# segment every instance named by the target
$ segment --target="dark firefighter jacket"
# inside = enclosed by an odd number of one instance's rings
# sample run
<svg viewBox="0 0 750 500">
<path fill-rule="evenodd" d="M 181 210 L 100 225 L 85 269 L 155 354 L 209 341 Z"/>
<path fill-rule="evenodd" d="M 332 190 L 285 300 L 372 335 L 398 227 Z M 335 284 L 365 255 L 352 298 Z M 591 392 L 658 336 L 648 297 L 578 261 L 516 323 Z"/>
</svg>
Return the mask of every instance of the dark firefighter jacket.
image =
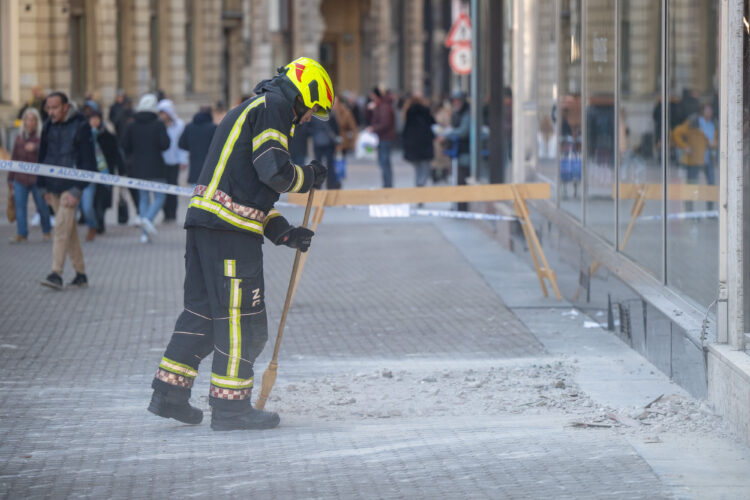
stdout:
<svg viewBox="0 0 750 500">
<path fill-rule="evenodd" d="M 296 88 L 282 76 L 259 83 L 255 90 L 257 95 L 229 111 L 216 130 L 187 211 L 185 227 L 199 227 L 246 232 L 262 237 L 264 233 L 275 244 L 292 227 L 273 207 L 282 192 L 308 192 L 314 182 L 312 167 L 292 164 L 288 150 L 289 137 L 293 134 L 293 104 L 297 94 Z"/>
</svg>

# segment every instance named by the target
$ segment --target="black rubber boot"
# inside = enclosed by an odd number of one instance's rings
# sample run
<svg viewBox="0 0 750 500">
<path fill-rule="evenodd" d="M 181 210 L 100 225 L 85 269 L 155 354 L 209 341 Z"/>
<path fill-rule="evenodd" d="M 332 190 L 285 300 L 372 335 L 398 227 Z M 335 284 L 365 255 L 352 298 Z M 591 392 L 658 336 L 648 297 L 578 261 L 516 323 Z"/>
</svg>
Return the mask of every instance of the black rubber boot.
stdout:
<svg viewBox="0 0 750 500">
<path fill-rule="evenodd" d="M 188 401 L 189 397 L 189 391 L 186 398 L 185 393 L 177 392 L 171 392 L 165 393 L 154 389 L 148 411 L 165 418 L 171 418 L 187 424 L 198 424 L 202 423 L 203 413 L 201 410 L 190 405 Z"/>
<path fill-rule="evenodd" d="M 250 430 L 258 430 L 275 428 L 280 423 L 280 418 L 277 413 L 254 409 L 249 403 L 235 410 L 220 409 L 215 407 L 212 410 L 211 428 L 215 431 Z"/>
</svg>

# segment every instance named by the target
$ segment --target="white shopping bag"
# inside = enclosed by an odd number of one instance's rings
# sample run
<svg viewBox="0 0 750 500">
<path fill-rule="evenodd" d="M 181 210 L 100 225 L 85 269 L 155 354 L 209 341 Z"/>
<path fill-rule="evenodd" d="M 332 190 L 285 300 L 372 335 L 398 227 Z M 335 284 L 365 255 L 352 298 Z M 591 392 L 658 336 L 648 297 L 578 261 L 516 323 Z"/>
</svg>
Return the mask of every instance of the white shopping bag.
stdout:
<svg viewBox="0 0 750 500">
<path fill-rule="evenodd" d="M 368 159 L 377 160 L 377 148 L 379 141 L 378 137 L 375 133 L 366 131 L 359 132 L 357 139 L 355 149 L 355 157 L 358 159 Z"/>
</svg>

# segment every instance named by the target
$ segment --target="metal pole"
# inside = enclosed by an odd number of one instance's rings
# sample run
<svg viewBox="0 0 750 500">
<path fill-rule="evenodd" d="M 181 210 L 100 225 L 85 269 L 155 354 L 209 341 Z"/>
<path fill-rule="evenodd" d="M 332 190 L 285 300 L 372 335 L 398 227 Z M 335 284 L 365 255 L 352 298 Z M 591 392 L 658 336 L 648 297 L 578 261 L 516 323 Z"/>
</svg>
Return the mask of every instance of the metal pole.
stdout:
<svg viewBox="0 0 750 500">
<path fill-rule="evenodd" d="M 662 284 L 666 285 L 668 277 L 667 274 L 667 203 L 667 164 L 669 157 L 669 144 L 668 103 L 669 92 L 667 78 L 668 51 L 669 23 L 668 17 L 669 13 L 668 6 L 669 0 L 662 0 L 662 15 L 661 24 L 662 28 L 661 45 L 661 80 L 662 84 L 661 117 L 661 155 L 662 177 L 662 202 L 661 206 L 662 214 L 661 228 L 662 242 Z"/>
<path fill-rule="evenodd" d="M 501 183 L 505 181 L 504 175 L 505 169 L 505 143 L 507 139 L 504 134 L 505 106 L 504 59 L 504 0 L 494 0 L 489 3 L 490 10 L 489 15 L 493 29 L 490 30 L 489 37 L 490 69 L 491 75 L 490 102 L 489 125 L 490 129 L 489 158 L 489 169 L 490 183 Z"/>
<path fill-rule="evenodd" d="M 556 175 L 556 198 L 555 203 L 557 208 L 561 209 L 561 199 L 562 191 L 560 169 L 561 156 L 560 152 L 561 138 L 561 123 L 562 119 L 561 100 L 561 95 L 563 86 L 562 79 L 562 65 L 560 61 L 562 48 L 561 35 L 562 30 L 561 23 L 561 1 L 555 1 L 555 33 L 556 55 L 555 61 L 556 67 L 556 79 L 557 85 L 555 98 L 556 102 L 555 111 L 555 136 L 556 146 L 555 144 L 556 165 L 555 169 Z M 514 60 L 514 66 L 517 61 Z"/>
<path fill-rule="evenodd" d="M 471 31 L 472 45 L 471 49 L 472 55 L 472 63 L 470 87 L 471 104 L 470 109 L 471 116 L 470 137 L 470 169 L 472 178 L 476 179 L 480 157 L 481 139 L 479 135 L 481 132 L 480 117 L 480 113 L 482 105 L 480 101 L 480 85 L 481 75 L 479 66 L 480 56 L 480 25 L 479 0 L 471 0 L 471 19 L 472 27 Z"/>
<path fill-rule="evenodd" d="M 717 314 L 719 323 L 719 341 L 728 341 L 732 348 L 739 350 L 744 348 L 743 251 L 743 113 L 743 0 L 726 0 L 721 3 L 721 16 L 720 103 L 720 193 L 719 208 L 720 240 L 719 263 L 719 298 Z"/>
</svg>

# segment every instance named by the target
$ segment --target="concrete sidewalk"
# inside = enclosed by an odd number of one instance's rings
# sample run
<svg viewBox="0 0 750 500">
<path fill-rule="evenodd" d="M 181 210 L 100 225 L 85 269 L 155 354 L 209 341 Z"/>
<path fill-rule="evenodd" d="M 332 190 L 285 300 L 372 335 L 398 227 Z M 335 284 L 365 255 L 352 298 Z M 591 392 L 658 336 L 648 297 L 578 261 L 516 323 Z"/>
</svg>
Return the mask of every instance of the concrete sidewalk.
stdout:
<svg viewBox="0 0 750 500">
<path fill-rule="evenodd" d="M 372 220 L 364 212 L 328 209 L 314 241 L 287 323 L 276 385 L 266 408 L 281 413 L 282 425 L 273 431 L 213 433 L 207 425 L 187 426 L 148 414 L 149 384 L 182 305 L 184 231 L 178 226 L 162 226 L 153 245 L 140 245 L 136 228 L 115 226 L 84 248 L 91 288 L 55 293 L 37 285 L 48 271 L 51 249 L 35 231 L 24 247 L 5 244 L 15 228 L 0 225 L 0 269 L 8 284 L 0 292 L 3 309 L 0 336 L 0 496 L 10 498 L 110 497 L 114 498 L 193 497 L 364 498 L 750 498 L 750 451 L 736 442 L 706 405 L 694 400 L 613 335 L 597 326 L 604 318 L 588 318 L 565 303 L 543 298 L 530 263 L 506 251 L 470 222 L 429 219 Z M 270 341 L 255 367 L 258 384 L 270 356 L 293 258 L 291 249 L 264 245 Z M 379 173 L 373 164 L 352 164 L 347 188 L 377 187 Z M 207 411 L 209 360 L 204 361 L 193 394 L 193 403 Z M 412 168 L 397 162 L 396 186 L 411 186 Z M 301 221 L 301 208 L 283 210 L 291 221 Z"/>
</svg>

